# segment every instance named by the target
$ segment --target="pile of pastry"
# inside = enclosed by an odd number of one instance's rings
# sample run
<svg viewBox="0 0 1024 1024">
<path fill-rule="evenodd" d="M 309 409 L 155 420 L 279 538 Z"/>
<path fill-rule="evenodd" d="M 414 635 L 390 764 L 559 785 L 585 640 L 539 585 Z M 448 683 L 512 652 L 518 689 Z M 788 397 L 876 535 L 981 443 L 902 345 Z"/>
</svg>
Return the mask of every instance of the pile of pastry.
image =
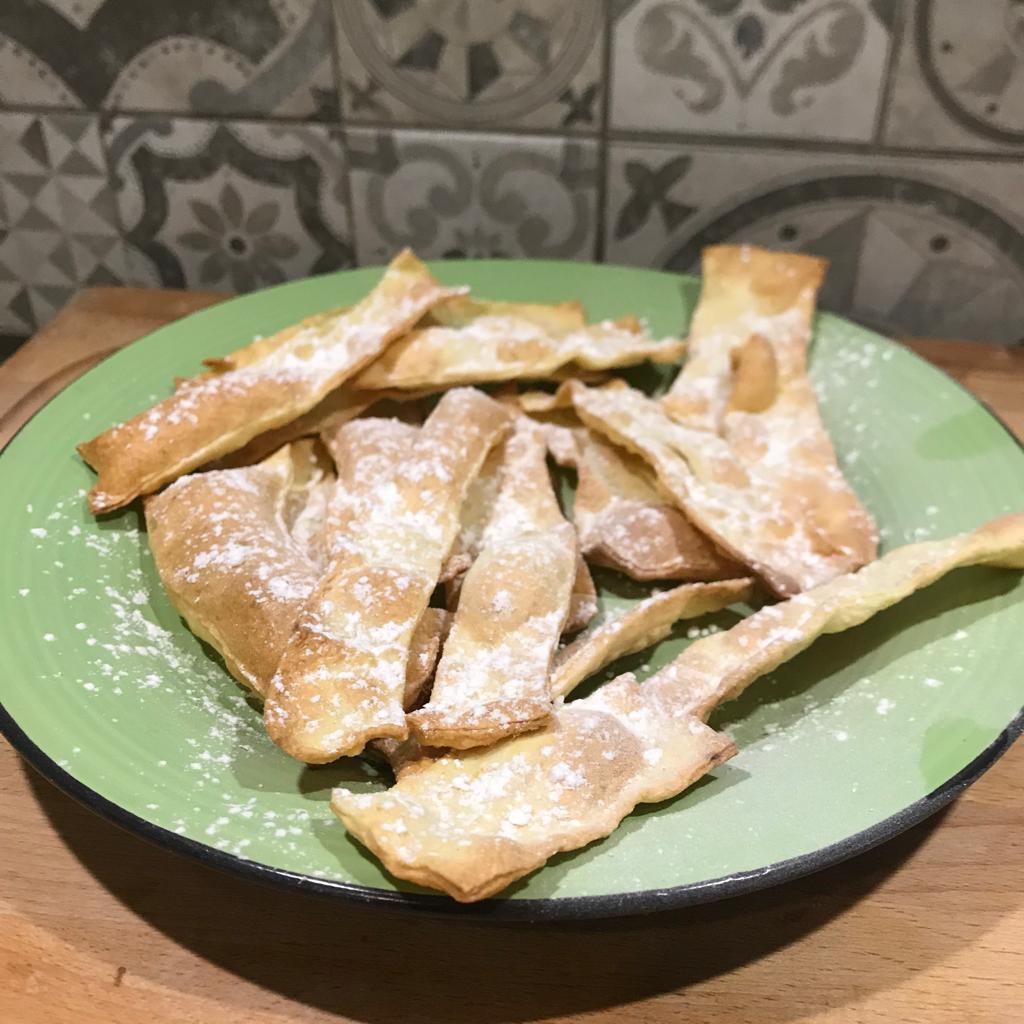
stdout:
<svg viewBox="0 0 1024 1024">
<path fill-rule="evenodd" d="M 352 307 L 326 312 L 215 360 L 198 376 L 178 381 L 173 395 L 78 448 L 99 477 L 88 499 L 95 514 L 112 511 L 143 495 L 149 540 L 163 586 L 192 631 L 220 652 L 231 675 L 262 698 L 267 733 L 283 751 L 309 764 L 360 755 L 388 760 L 396 783 L 374 795 L 335 790 L 332 810 L 394 875 L 473 901 L 494 894 L 556 854 L 609 834 L 637 804 L 672 797 L 736 751 L 731 741 L 705 724 L 713 708 L 826 633 L 849 628 L 958 565 L 978 562 L 1024 568 L 1024 517 L 1007 517 L 962 536 L 900 548 L 877 560 L 876 526 L 841 474 L 806 371 L 815 299 L 826 266 L 812 257 L 721 245 L 705 251 L 703 289 L 686 341 L 652 339 L 636 317 L 588 324 L 580 304 L 541 305 L 488 301 L 440 284 L 411 252 L 398 255 L 369 294 Z M 762 605 L 732 629 L 699 639 L 642 684 L 626 673 L 579 700 L 567 700 L 574 687 L 612 661 L 660 642 L 677 622 L 739 602 Z M 651 583 L 651 595 L 618 616 L 593 624 L 598 606 L 590 563 Z M 666 394 L 654 399 L 610 372 L 648 360 L 677 364 L 686 359 Z M 576 474 L 575 499 L 568 517 L 554 489 L 549 459 Z"/>
</svg>

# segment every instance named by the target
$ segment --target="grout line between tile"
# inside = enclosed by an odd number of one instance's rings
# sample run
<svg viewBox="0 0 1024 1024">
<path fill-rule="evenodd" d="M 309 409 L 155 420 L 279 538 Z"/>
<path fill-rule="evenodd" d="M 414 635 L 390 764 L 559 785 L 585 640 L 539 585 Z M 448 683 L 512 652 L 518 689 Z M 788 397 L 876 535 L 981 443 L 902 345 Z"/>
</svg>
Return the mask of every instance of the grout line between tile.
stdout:
<svg viewBox="0 0 1024 1024">
<path fill-rule="evenodd" d="M 601 92 L 602 96 L 601 115 L 599 127 L 597 160 L 598 174 L 596 198 L 595 224 L 596 234 L 593 258 L 598 262 L 603 262 L 605 258 L 606 232 L 608 192 L 608 144 L 612 82 L 612 38 L 613 24 L 611 8 L 611 0 L 602 0 L 604 23 L 602 37 L 601 73 L 603 81 Z"/>
<path fill-rule="evenodd" d="M 1021 161 L 1022 151 L 939 148 L 931 149 L 920 147 L 906 148 L 868 142 L 811 138 L 756 136 L 731 136 L 703 133 L 656 132 L 640 129 L 612 129 L 609 134 L 609 143 L 644 143 L 648 144 L 704 146 L 710 148 L 760 150 L 843 155 L 894 158 L 904 157 L 938 162 L 953 159 L 1017 163 Z"/>
<path fill-rule="evenodd" d="M 669 145 L 688 145 L 740 149 L 780 150 L 860 156 L 905 157 L 915 159 L 939 161 L 952 159 L 979 162 L 1020 163 L 1024 146 L 1017 149 L 984 150 L 950 147 L 935 148 L 917 147 L 906 148 L 879 143 L 787 136 L 731 136 L 719 134 L 666 132 L 600 126 L 607 133 L 568 133 L 560 128 L 527 128 L 519 126 L 459 126 L 370 119 L 358 121 L 345 121 L 345 127 L 351 131 L 417 131 L 428 133 L 553 138 L 596 142 L 601 145 L 627 142 Z M 193 112 L 89 110 L 78 108 L 53 108 L 28 105 L 0 109 L 0 118 L 6 113 L 25 113 L 40 116 L 59 114 L 97 115 L 101 117 L 140 120 L 173 120 L 224 123 L 254 123 L 292 127 L 305 126 L 327 128 L 338 128 L 338 122 L 307 118 L 286 118 L 272 115 L 250 116 L 197 114 Z"/>
</svg>

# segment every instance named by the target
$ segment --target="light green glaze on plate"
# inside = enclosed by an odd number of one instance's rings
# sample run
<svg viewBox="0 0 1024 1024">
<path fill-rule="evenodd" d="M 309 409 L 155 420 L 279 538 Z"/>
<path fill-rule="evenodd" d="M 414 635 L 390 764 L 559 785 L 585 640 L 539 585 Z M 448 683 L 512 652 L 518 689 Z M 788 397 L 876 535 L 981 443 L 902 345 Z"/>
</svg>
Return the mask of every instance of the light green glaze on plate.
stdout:
<svg viewBox="0 0 1024 1024">
<path fill-rule="evenodd" d="M 144 821 L 246 860 L 293 873 L 386 890 L 402 889 L 335 822 L 326 805 L 332 785 L 381 786 L 357 760 L 310 770 L 289 759 L 266 739 L 258 714 L 212 655 L 184 628 L 159 586 L 135 508 L 96 523 L 82 499 L 93 478 L 73 446 L 169 392 L 173 377 L 195 373 L 202 357 L 225 353 L 318 310 L 356 301 L 380 273 L 367 269 L 302 281 L 227 302 L 157 331 L 83 376 L 39 413 L 0 457 L 0 513 L 5 541 L 0 558 L 0 702 L 33 744 L 81 784 Z M 635 813 L 609 839 L 557 860 L 510 891 L 512 900 L 618 895 L 691 885 L 803 857 L 862 832 L 933 792 L 993 743 L 1021 708 L 1024 691 L 1024 585 L 1018 572 L 963 570 L 848 634 L 827 638 L 721 711 L 716 722 L 736 739 L 742 752 L 685 796 Z M 843 468 L 882 528 L 885 547 L 968 529 L 994 516 L 1024 508 L 1024 452 L 980 405 L 947 378 L 899 346 L 832 316 L 821 316 L 813 349 L 812 371 Z M 516 261 L 446 263 L 435 268 L 442 281 L 469 284 L 478 296 L 538 301 L 582 298 L 591 319 L 639 312 L 658 334 L 681 332 L 696 290 L 673 275 L 613 267 Z M 629 660 L 642 674 L 665 663 L 687 644 L 687 626 L 648 657 Z M 645 591 L 603 573 L 605 608 Z M 728 625 L 728 614 L 701 627 Z"/>
</svg>

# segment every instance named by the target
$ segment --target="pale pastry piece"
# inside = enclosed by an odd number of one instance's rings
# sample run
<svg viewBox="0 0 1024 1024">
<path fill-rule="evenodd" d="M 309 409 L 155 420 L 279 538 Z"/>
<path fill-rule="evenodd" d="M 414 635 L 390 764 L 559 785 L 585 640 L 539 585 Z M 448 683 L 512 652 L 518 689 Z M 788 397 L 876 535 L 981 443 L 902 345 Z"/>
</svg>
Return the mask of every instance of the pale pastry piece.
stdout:
<svg viewBox="0 0 1024 1024">
<path fill-rule="evenodd" d="M 585 439 L 586 428 L 580 425 L 579 421 L 573 416 L 576 422 L 553 422 L 547 418 L 538 421 L 544 434 L 550 456 L 559 467 L 577 469 L 582 446 Z"/>
<path fill-rule="evenodd" d="M 573 520 L 577 529 L 583 556 L 593 564 L 613 568 L 638 581 L 676 580 L 711 580 L 741 577 L 745 569 L 718 551 L 714 544 L 692 525 L 680 509 L 659 488 L 655 474 L 644 460 L 607 441 L 599 434 L 579 424 L 578 419 L 560 404 L 571 401 L 571 384 L 537 402 L 541 393 L 527 393 L 519 397 L 539 415 L 551 455 L 559 466 L 576 469 L 577 484 L 573 505 Z"/>
<path fill-rule="evenodd" d="M 556 654 L 552 668 L 549 685 L 553 697 L 565 697 L 582 681 L 618 659 L 651 647 L 669 635 L 675 623 L 682 619 L 696 618 L 720 610 L 733 604 L 751 601 L 755 585 L 752 580 L 739 578 L 705 583 L 690 583 L 657 593 L 637 603 L 626 611 L 597 625 L 580 636 Z"/>
<path fill-rule="evenodd" d="M 662 401 L 672 415 L 689 426 L 719 432 L 728 407 L 742 407 L 757 385 L 761 385 L 759 404 L 767 408 L 778 389 L 806 372 L 806 352 L 811 339 L 817 294 L 827 269 L 827 262 L 814 256 L 765 250 L 749 245 L 721 245 L 704 248 L 702 255 L 702 286 L 689 329 L 686 362 Z M 745 349 L 754 335 L 764 342 Z M 744 361 L 734 362 L 737 352 L 746 349 Z"/>
<path fill-rule="evenodd" d="M 492 513 L 499 486 L 502 451 L 500 447 L 492 450 L 481 471 L 471 487 L 461 514 L 460 531 L 442 571 L 441 581 L 445 584 L 447 607 L 453 611 L 457 608 L 463 577 L 479 552 L 485 526 Z M 596 588 L 585 561 L 579 554 L 568 616 L 563 628 L 564 633 L 574 633 L 586 626 L 598 609 Z M 540 425 L 542 430 L 546 432 L 545 425 Z"/>
<path fill-rule="evenodd" d="M 650 467 L 640 458 L 588 430 L 579 445 L 580 451 L 577 467 L 578 481 L 574 507 L 574 519 L 585 556 L 593 563 L 616 569 L 636 580 L 716 580 L 743 576 L 744 568 L 725 556 L 693 525 L 671 499 L 664 496 Z"/>
<path fill-rule="evenodd" d="M 754 571 L 777 595 L 793 595 L 840 575 L 851 566 L 851 553 L 824 544 L 816 523 L 809 514 L 804 489 L 778 489 L 782 476 L 756 463 L 742 463 L 726 440 L 714 432 L 686 427 L 672 420 L 658 402 L 631 388 L 590 389 L 574 383 L 572 393 L 577 411 L 585 422 L 617 444 L 644 458 L 653 468 L 660 487 L 683 511 L 691 523 L 709 537 L 721 551 Z"/>
<path fill-rule="evenodd" d="M 491 303 L 462 299 L 454 304 L 467 312 L 454 323 L 418 327 L 399 340 L 357 377 L 356 386 L 362 389 L 444 387 L 460 384 L 548 377 L 571 364 L 576 374 L 636 364 L 644 361 L 677 362 L 685 349 L 681 340 L 651 338 L 635 317 L 584 325 L 581 317 L 551 317 L 552 307 L 507 303 Z"/>
<path fill-rule="evenodd" d="M 465 748 L 496 742 L 500 738 L 541 727 L 551 714 L 551 699 L 548 682 L 551 661 L 567 617 L 577 573 L 577 546 L 574 528 L 562 516 L 546 464 L 546 447 L 542 432 L 528 419 L 520 416 L 502 449 L 498 490 L 475 558 L 464 577 L 453 623 L 436 671 L 430 702 L 407 717 L 416 738 L 424 745 Z"/>
<path fill-rule="evenodd" d="M 593 628 L 556 653 L 552 663 L 549 687 L 554 698 L 564 698 L 580 683 L 620 658 L 652 646 L 667 636 L 677 620 L 702 616 L 750 599 L 753 588 L 751 580 L 738 579 L 718 582 L 686 584 L 654 595 Z M 422 747 L 413 736 L 404 741 L 382 741 L 380 747 L 397 779 L 407 771 L 423 769 L 434 758 L 443 756 L 444 750 Z"/>
<path fill-rule="evenodd" d="M 698 641 L 640 686 L 630 674 L 618 677 L 591 696 L 562 706 L 544 729 L 479 751 L 453 752 L 404 771 L 395 786 L 379 794 L 355 794 L 342 788 L 333 791 L 332 808 L 348 829 L 398 877 L 443 890 L 462 902 L 490 897 L 558 852 L 575 849 L 610 833 L 637 804 L 671 798 L 736 751 L 734 745 L 702 722 L 719 702 L 736 695 L 758 677 L 803 650 L 820 634 L 850 628 L 959 565 L 978 564 L 1024 569 L 1024 514 L 994 521 L 967 535 L 900 548 L 865 568 L 756 613 L 732 629 Z"/>
<path fill-rule="evenodd" d="M 503 455 L 503 445 L 496 445 L 489 453 L 480 471 L 471 484 L 460 512 L 460 526 L 451 550 L 448 554 L 441 575 L 441 582 L 454 585 L 447 587 L 447 604 L 451 611 L 457 604 L 459 587 L 463 576 L 479 553 L 486 525 L 491 516 L 500 485 L 500 471 Z"/>
<path fill-rule="evenodd" d="M 810 545 L 812 553 L 825 557 L 828 573 L 813 572 L 802 587 L 868 563 L 876 556 L 878 536 L 874 521 L 844 479 L 822 420 L 807 366 L 816 297 L 827 263 L 814 257 L 762 250 L 751 246 L 714 246 L 703 251 L 703 286 L 690 331 L 687 362 L 661 403 L 671 417 L 685 427 L 713 431 L 727 443 L 738 464 L 756 478 L 758 488 L 777 496 Z"/>
<path fill-rule="evenodd" d="M 683 720 L 655 715 L 643 700 L 643 689 L 630 677 L 620 677 L 590 697 L 558 707 L 549 723 L 541 730 L 517 736 L 491 747 L 446 753 L 400 770 L 396 785 L 379 794 L 357 794 L 341 788 L 333 791 L 331 806 L 350 834 L 371 850 L 396 877 L 442 890 L 463 903 L 483 899 L 537 868 L 556 853 L 577 848 L 609 834 L 638 803 L 658 801 L 679 792 L 736 751 L 733 743 L 693 717 Z"/>
<path fill-rule="evenodd" d="M 320 315 L 283 331 L 273 341 L 256 342 L 259 356 L 239 368 L 198 378 L 142 413 L 77 447 L 81 455 L 100 475 L 89 496 L 89 509 L 95 513 L 111 511 L 191 470 L 232 452 L 266 431 L 282 426 L 307 412 L 384 350 L 385 346 L 407 330 L 435 304 L 465 289 L 442 288 L 408 249 L 394 259 L 375 288 L 351 309 L 332 315 Z"/>
<path fill-rule="evenodd" d="M 466 295 L 453 297 L 440 303 L 424 316 L 417 328 L 436 326 L 459 328 L 468 326 L 483 316 L 505 316 L 530 322 L 549 334 L 559 337 L 586 326 L 586 316 L 582 305 L 577 299 L 553 304 L 545 304 L 484 300 L 478 300 Z"/>
<path fill-rule="evenodd" d="M 784 602 L 762 608 L 727 631 L 698 640 L 645 684 L 662 707 L 674 714 L 693 714 L 705 721 L 720 703 L 734 699 L 753 681 L 796 655 L 823 634 L 841 632 L 856 626 L 960 566 L 983 565 L 1015 569 L 1024 569 L 1024 512 L 994 519 L 973 531 L 938 540 L 920 542 L 897 548 L 857 571 L 838 578 Z"/>
<path fill-rule="evenodd" d="M 265 705 L 265 720 L 270 737 L 286 752 L 311 764 L 359 754 L 370 740 L 385 737 L 403 739 L 407 733 L 403 703 L 406 667 L 412 636 L 424 612 L 458 528 L 459 512 L 467 489 L 489 450 L 509 427 L 510 413 L 483 393 L 460 388 L 445 394 L 422 428 L 413 428 L 416 437 L 376 472 L 368 472 L 364 459 L 350 459 L 343 441 L 349 431 L 365 431 L 368 421 L 355 421 L 340 428 L 329 446 L 338 463 L 338 482 L 328 515 L 329 570 L 307 603 L 287 643 Z"/>
<path fill-rule="evenodd" d="M 164 589 L 192 632 L 220 652 L 230 673 L 240 682 L 262 696 L 267 691 L 287 639 L 304 604 L 317 585 L 322 571 L 308 556 L 303 543 L 291 534 L 285 515 L 299 476 L 298 495 L 309 494 L 302 481 L 309 450 L 284 448 L 259 465 L 238 469 L 215 471 L 183 477 L 160 494 L 147 499 L 144 506 L 149 543 Z"/>
</svg>

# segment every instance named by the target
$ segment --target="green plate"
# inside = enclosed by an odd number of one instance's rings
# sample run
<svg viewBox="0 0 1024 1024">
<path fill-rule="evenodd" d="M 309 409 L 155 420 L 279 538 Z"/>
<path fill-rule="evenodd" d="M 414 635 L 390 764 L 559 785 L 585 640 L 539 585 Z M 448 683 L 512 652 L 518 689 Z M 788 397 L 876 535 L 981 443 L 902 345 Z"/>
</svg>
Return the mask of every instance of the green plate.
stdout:
<svg viewBox="0 0 1024 1024">
<path fill-rule="evenodd" d="M 444 908 L 455 903 L 391 879 L 330 814 L 327 800 L 334 784 L 374 790 L 384 783 L 358 759 L 309 769 L 283 755 L 265 736 L 259 715 L 213 654 L 186 630 L 158 585 L 136 507 L 97 522 L 86 511 L 84 495 L 93 478 L 73 446 L 167 393 L 175 376 L 196 372 L 200 358 L 226 352 L 311 313 L 356 300 L 370 288 L 380 271 L 364 269 L 293 283 L 224 303 L 167 326 L 89 371 L 39 412 L 0 456 L 0 513 L 5 541 L 1 553 L 0 728 L 45 776 L 104 815 L 172 849 L 243 874 L 349 898 Z M 496 899 L 462 911 L 525 917 L 626 913 L 706 900 L 756 889 L 835 862 L 895 834 L 937 809 L 985 770 L 1021 729 L 1024 686 L 1024 584 L 1019 573 L 973 568 L 956 573 L 850 633 L 825 638 L 721 711 L 713 723 L 731 733 L 741 753 L 679 798 L 637 810 L 610 838 L 555 860 Z M 812 354 L 812 372 L 842 466 L 881 526 L 885 548 L 967 529 L 1001 513 L 1024 508 L 1024 452 L 996 419 L 960 387 L 902 347 L 833 316 L 821 315 Z M 523 261 L 439 263 L 437 276 L 492 298 L 547 301 L 581 298 L 593 319 L 640 312 L 660 334 L 683 331 L 696 294 L 695 283 L 672 275 L 617 267 Z M 694 630 L 725 627 L 735 614 L 685 626 L 656 650 L 627 664 L 645 674 L 677 655 Z M 643 591 L 608 573 L 599 579 L 605 609 L 628 603 Z"/>
</svg>

